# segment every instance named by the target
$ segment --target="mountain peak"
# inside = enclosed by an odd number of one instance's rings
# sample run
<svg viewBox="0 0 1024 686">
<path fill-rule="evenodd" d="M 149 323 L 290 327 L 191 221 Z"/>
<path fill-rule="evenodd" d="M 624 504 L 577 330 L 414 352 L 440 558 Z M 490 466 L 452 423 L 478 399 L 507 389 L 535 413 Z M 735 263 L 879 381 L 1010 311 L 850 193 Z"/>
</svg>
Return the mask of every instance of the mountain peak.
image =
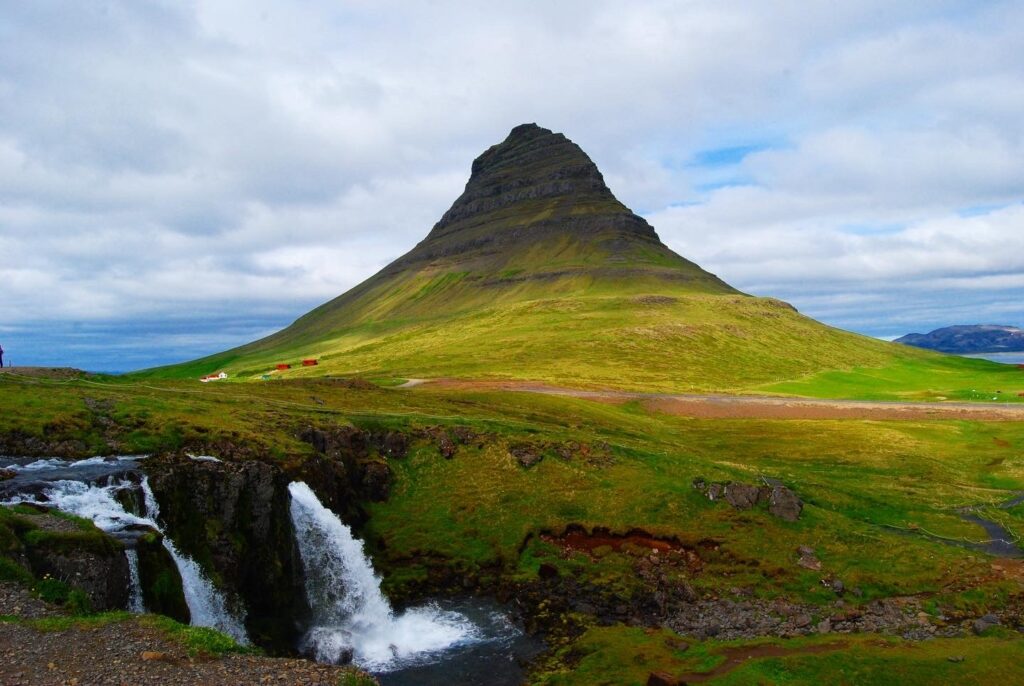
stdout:
<svg viewBox="0 0 1024 686">
<path fill-rule="evenodd" d="M 483 255 L 491 256 L 485 262 L 501 261 L 501 255 L 545 241 L 567 239 L 608 254 L 621 254 L 639 244 L 664 248 L 654 229 L 615 198 L 594 161 L 575 143 L 563 135 L 532 123 L 515 126 L 503 141 L 490 147 L 473 161 L 470 176 L 463 192 L 415 249 L 388 267 L 391 271 L 444 258 L 448 262 L 478 262 Z"/>
<path fill-rule="evenodd" d="M 561 198 L 577 203 L 591 201 L 614 202 L 617 210 L 627 210 L 613 196 L 596 165 L 581 148 L 563 135 L 531 123 L 515 126 L 503 142 L 489 148 L 473 161 L 470 178 L 463 193 L 435 226 L 434 231 L 442 235 L 447 227 L 463 220 L 514 205 L 527 206 Z"/>
</svg>

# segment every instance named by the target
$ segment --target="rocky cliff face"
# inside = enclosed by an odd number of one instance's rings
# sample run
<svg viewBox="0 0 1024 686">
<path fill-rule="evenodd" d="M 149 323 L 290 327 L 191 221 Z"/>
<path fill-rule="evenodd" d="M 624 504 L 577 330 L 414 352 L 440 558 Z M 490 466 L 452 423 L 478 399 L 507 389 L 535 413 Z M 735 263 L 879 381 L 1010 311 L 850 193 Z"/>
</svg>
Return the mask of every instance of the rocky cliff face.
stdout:
<svg viewBox="0 0 1024 686">
<path fill-rule="evenodd" d="M 89 599 L 92 609 L 102 611 L 126 608 L 128 602 L 129 572 L 122 544 L 94 527 L 49 514 L 40 514 L 29 519 L 36 529 L 25 533 L 25 551 L 32 573 L 38 578 L 54 578 L 84 592 Z"/>
<path fill-rule="evenodd" d="M 180 549 L 201 564 L 217 586 L 243 598 L 248 610 L 247 629 L 256 644 L 283 652 L 291 651 L 300 621 L 308 611 L 305 599 L 301 561 L 296 547 L 290 516 L 287 486 L 291 479 L 278 466 L 258 461 L 235 462 L 197 461 L 182 454 L 151 458 L 145 465 L 151 487 L 160 505 L 163 524 Z"/>
<path fill-rule="evenodd" d="M 388 267 L 385 274 L 421 267 L 442 259 L 448 268 L 464 267 L 478 271 L 494 269 L 513 252 L 556 237 L 587 243 L 587 249 L 611 255 L 644 246 L 648 249 L 665 250 L 653 228 L 615 198 L 597 167 L 581 148 L 563 135 L 532 124 L 523 124 L 514 128 L 503 142 L 488 149 L 473 162 L 471 176 L 462 194 L 415 249 Z"/>
</svg>

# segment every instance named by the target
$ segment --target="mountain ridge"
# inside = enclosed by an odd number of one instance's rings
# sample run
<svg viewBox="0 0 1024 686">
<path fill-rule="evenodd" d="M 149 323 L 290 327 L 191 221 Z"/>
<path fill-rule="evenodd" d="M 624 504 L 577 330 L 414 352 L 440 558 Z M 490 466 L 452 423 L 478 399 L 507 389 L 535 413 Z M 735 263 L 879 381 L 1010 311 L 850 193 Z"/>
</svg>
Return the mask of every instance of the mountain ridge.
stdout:
<svg viewBox="0 0 1024 686">
<path fill-rule="evenodd" d="M 1014 326 L 988 324 L 990 325 L 955 325 L 936 329 L 926 334 L 911 333 L 894 340 L 895 343 L 947 353 L 962 354 L 1011 352 L 1024 352 L 1024 330 Z"/>
</svg>

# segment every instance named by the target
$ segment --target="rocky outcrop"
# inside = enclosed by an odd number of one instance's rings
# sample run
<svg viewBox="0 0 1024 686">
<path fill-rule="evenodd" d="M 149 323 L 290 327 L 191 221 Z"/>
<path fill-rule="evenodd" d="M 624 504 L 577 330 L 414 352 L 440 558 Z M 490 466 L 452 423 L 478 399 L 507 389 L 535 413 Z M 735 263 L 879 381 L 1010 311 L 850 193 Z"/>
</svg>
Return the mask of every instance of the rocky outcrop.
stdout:
<svg viewBox="0 0 1024 686">
<path fill-rule="evenodd" d="M 11 541 L 9 555 L 26 566 L 37 579 L 51 579 L 83 592 L 94 610 L 124 609 L 128 602 L 129 571 L 122 544 L 97 528 L 90 521 L 42 512 L 36 514 L 17 517 L 18 541 Z"/>
<path fill-rule="evenodd" d="M 261 646 L 282 652 L 290 651 L 297 634 L 299 624 L 308 611 L 304 593 L 301 561 L 296 547 L 290 516 L 290 501 L 287 488 L 290 479 L 280 467 L 264 462 L 196 461 L 182 454 L 153 457 L 145 463 L 150 485 L 160 505 L 162 524 L 180 550 L 200 563 L 216 585 L 244 599 L 247 610 L 246 627 L 252 639 Z"/>
<path fill-rule="evenodd" d="M 774 480 L 765 479 L 765 485 L 757 486 L 736 482 L 708 482 L 701 478 L 696 478 L 692 486 L 712 501 L 724 500 L 737 510 L 747 510 L 764 504 L 772 515 L 783 520 L 793 522 L 798 520 L 803 508 L 803 502 L 791 489 Z"/>
</svg>

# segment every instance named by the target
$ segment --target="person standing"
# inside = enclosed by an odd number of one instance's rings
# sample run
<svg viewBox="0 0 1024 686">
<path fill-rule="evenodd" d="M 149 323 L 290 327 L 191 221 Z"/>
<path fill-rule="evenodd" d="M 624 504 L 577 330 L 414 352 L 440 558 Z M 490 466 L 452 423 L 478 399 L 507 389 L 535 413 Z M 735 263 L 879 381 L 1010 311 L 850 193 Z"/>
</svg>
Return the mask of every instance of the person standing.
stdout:
<svg viewBox="0 0 1024 686">
<path fill-rule="evenodd" d="M 3 351 L 4 353 L 2 346 L 0 346 L 0 368 L 3 368 Z"/>
</svg>

